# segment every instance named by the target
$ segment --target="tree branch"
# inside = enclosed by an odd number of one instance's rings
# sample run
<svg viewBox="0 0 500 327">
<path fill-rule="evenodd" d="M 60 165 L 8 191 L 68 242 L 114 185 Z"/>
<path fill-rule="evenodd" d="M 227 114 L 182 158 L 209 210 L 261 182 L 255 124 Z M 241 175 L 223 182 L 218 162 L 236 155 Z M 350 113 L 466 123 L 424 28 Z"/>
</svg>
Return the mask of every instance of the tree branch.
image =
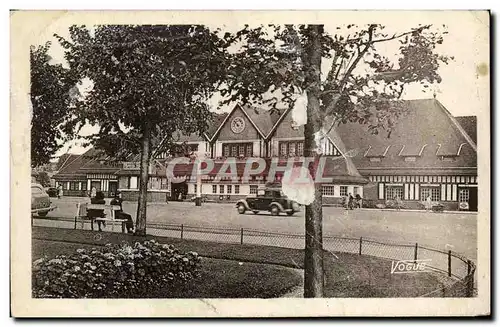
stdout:
<svg viewBox="0 0 500 327">
<path fill-rule="evenodd" d="M 371 25 L 369 26 L 368 31 L 368 41 L 365 46 L 363 50 L 360 51 L 357 56 L 353 63 L 349 66 L 341 81 L 339 85 L 339 89 L 341 93 L 343 90 L 348 78 L 349 78 L 352 73 L 352 72 L 356 67 L 359 62 L 368 50 L 372 43 L 373 35 L 376 25 Z"/>
<path fill-rule="evenodd" d="M 423 30 L 431 27 L 431 25 L 425 25 L 413 30 L 409 31 L 399 34 L 395 34 L 391 37 L 383 39 L 374 40 L 370 42 L 364 43 L 365 44 L 372 44 L 382 42 L 384 42 L 400 38 L 401 37 L 417 32 L 421 32 Z"/>
</svg>

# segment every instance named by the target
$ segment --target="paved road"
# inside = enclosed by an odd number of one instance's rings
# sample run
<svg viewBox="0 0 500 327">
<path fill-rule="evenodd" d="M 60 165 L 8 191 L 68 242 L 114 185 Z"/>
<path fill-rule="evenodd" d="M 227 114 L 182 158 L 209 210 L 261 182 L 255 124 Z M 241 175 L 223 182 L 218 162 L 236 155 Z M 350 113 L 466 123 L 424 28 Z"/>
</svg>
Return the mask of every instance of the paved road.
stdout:
<svg viewBox="0 0 500 327">
<path fill-rule="evenodd" d="M 361 237 L 377 240 L 388 240 L 401 243 L 416 243 L 439 249 L 450 249 L 463 254 L 472 259 L 477 258 L 477 215 L 468 213 L 432 213 L 405 211 L 360 210 L 348 211 L 340 208 L 323 207 L 323 223 L 324 235 L 339 236 L 357 238 Z M 168 202 L 170 203 L 153 203 L 148 205 L 148 223 L 181 224 L 192 226 L 218 227 L 254 229 L 263 231 L 296 234 L 304 234 L 304 213 L 300 212 L 291 217 L 285 215 L 273 216 L 263 213 L 257 214 L 249 213 L 242 215 L 238 214 L 233 204 L 204 203 L 200 208 L 191 203 Z M 78 198 L 52 199 L 57 208 L 48 216 L 72 218 L 75 214 L 77 202 L 83 200 Z M 131 202 L 124 202 L 124 211 L 130 213 L 135 219 L 137 204 Z M 66 222 L 45 221 L 43 226 L 71 225 Z M 162 233 L 175 233 L 170 231 Z"/>
</svg>

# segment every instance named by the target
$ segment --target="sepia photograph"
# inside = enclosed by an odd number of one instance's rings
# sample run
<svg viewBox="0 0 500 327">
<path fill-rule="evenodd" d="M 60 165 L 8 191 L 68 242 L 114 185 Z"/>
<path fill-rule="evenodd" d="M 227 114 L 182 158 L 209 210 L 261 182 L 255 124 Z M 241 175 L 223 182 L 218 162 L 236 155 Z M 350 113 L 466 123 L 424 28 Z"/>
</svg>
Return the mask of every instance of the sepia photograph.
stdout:
<svg viewBox="0 0 500 327">
<path fill-rule="evenodd" d="M 260 11 L 138 12 L 102 11 L 11 11 L 11 313 L 17 317 L 115 316 L 160 317 L 430 316 L 485 315 L 490 313 L 490 17 L 489 11 Z"/>
</svg>

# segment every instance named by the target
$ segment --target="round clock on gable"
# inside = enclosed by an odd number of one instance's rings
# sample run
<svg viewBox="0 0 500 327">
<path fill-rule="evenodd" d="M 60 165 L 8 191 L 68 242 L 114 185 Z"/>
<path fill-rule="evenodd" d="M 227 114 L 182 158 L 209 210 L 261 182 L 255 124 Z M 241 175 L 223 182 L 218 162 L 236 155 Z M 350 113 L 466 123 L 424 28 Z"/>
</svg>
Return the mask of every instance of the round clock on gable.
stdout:
<svg viewBox="0 0 500 327">
<path fill-rule="evenodd" d="M 245 128 L 245 122 L 243 118 L 239 117 L 235 117 L 232 121 L 231 124 L 231 128 L 234 133 L 238 134 L 242 132 Z"/>
</svg>

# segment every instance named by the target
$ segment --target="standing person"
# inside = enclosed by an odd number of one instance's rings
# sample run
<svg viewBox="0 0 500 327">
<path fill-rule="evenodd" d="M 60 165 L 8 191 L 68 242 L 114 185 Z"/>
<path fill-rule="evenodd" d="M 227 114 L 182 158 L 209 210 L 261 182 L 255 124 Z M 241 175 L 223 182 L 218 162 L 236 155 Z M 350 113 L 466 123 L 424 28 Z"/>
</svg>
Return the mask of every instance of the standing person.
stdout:
<svg viewBox="0 0 500 327">
<path fill-rule="evenodd" d="M 348 209 L 351 210 L 353 209 L 353 206 L 354 198 L 351 193 L 349 193 L 348 202 Z"/>
<path fill-rule="evenodd" d="M 361 203 L 362 199 L 361 196 L 358 194 L 356 194 L 356 204 L 357 208 L 361 208 L 362 206 L 362 201 Z"/>
<path fill-rule="evenodd" d="M 98 209 L 88 209 L 87 212 L 87 217 L 92 220 L 91 221 L 92 231 L 93 229 L 94 218 L 105 218 L 105 215 L 104 210 Z M 98 191 L 97 193 L 96 191 L 96 196 L 91 198 L 91 204 L 106 204 L 105 200 L 104 193 L 100 191 Z M 97 221 L 99 231 L 102 231 L 101 227 L 101 223 L 105 228 L 106 226 L 105 222 Z"/>
<path fill-rule="evenodd" d="M 63 189 L 62 185 L 60 185 L 58 186 L 58 190 L 57 195 L 59 200 L 62 196 L 63 198 Z"/>
<path fill-rule="evenodd" d="M 343 196 L 342 197 L 342 207 L 344 207 L 347 211 L 348 207 L 348 199 L 347 195 Z"/>
<path fill-rule="evenodd" d="M 431 211 L 432 207 L 432 200 L 430 194 L 426 199 L 425 205 L 426 211 Z"/>
<path fill-rule="evenodd" d="M 97 193 L 97 190 L 95 186 L 93 187 L 92 187 L 89 195 L 91 199 L 96 197 Z"/>
<path fill-rule="evenodd" d="M 123 212 L 122 203 L 123 202 L 121 192 L 117 192 L 115 196 L 111 201 L 110 204 L 112 205 L 116 205 L 120 206 L 120 210 L 115 210 L 115 219 L 123 219 L 128 221 L 125 222 L 128 233 L 133 233 L 134 231 L 134 223 L 132 219 L 130 214 Z"/>
<path fill-rule="evenodd" d="M 395 198 L 396 210 L 399 210 L 397 211 L 401 210 L 401 199 L 398 194 Z"/>
</svg>

